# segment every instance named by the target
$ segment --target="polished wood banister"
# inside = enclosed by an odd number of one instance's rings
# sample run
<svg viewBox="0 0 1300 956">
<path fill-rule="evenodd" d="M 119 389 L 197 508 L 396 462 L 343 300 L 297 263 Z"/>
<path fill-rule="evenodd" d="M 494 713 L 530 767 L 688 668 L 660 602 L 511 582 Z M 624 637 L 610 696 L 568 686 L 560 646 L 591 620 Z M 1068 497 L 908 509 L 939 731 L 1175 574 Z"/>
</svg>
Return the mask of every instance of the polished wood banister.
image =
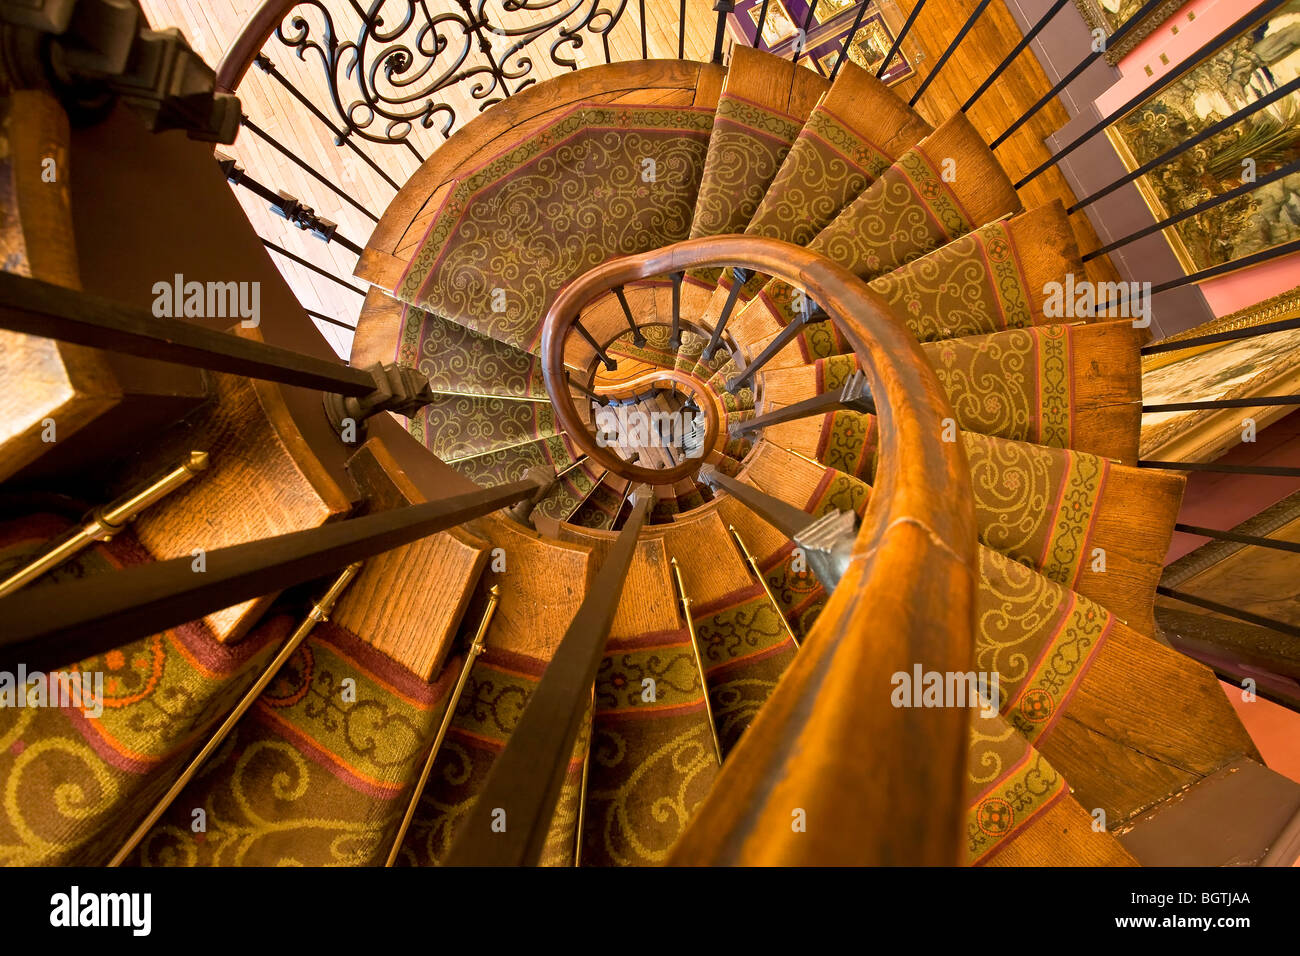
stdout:
<svg viewBox="0 0 1300 956">
<path fill-rule="evenodd" d="M 580 329 L 579 312 L 571 313 L 569 319 L 561 324 L 555 317 L 566 290 L 548 315 L 543 327 L 544 378 L 547 390 L 562 428 L 586 455 L 614 474 L 637 483 L 666 485 L 691 477 L 703 462 L 705 457 L 688 459 L 670 468 L 652 468 L 636 465 L 597 443 L 594 435 L 577 414 L 572 395 L 576 392 L 603 403 L 603 397 L 570 378 L 563 359 L 564 342 L 568 332 Z M 702 446 L 706 452 L 719 444 L 723 412 L 711 398 L 698 403 L 706 417 L 706 431 Z M 673 380 L 701 399 L 703 392 L 690 377 L 672 369 L 661 369 L 636 379 Z M 623 284 L 616 282 L 597 291 L 611 291 Z"/>
<path fill-rule="evenodd" d="M 342 567 L 499 510 L 533 494 L 540 485 L 534 478 L 520 481 L 245 543 L 157 562 L 125 568 L 61 584 L 32 588 L 0 599 L 0 661 L 21 660 L 44 669 L 72 663 L 204 615 L 336 572 Z"/>
<path fill-rule="evenodd" d="M 635 492 L 635 508 L 600 567 L 583 602 L 526 705 L 502 753 L 495 760 L 484 787 L 461 824 L 444 863 L 451 866 L 488 865 L 535 865 L 540 859 L 597 674 L 652 495 L 644 486 Z M 503 818 L 504 831 L 493 825 Z"/>
<path fill-rule="evenodd" d="M 0 328 L 137 356 L 262 379 L 354 397 L 367 397 L 377 387 L 370 373 L 332 361 L 231 334 L 179 319 L 157 316 L 145 309 L 12 273 L 0 272 Z"/>
<path fill-rule="evenodd" d="M 874 489 L 846 572 L 789 670 L 730 756 L 711 792 L 676 846 L 671 861 L 684 864 L 957 863 L 965 809 L 964 780 L 969 714 L 958 708 L 894 709 L 891 676 L 919 664 L 927 671 L 969 671 L 973 656 L 976 530 L 968 467 L 962 446 L 940 437 L 953 411 L 919 345 L 906 326 L 857 276 L 807 249 L 768 238 L 731 235 L 683 241 L 655 251 L 608 261 L 573 281 L 557 298 L 543 326 L 542 352 L 545 383 L 562 425 L 592 458 L 621 474 L 627 468 L 584 438 L 565 384 L 562 343 L 572 320 L 586 304 L 613 286 L 692 268 L 740 267 L 771 275 L 808 292 L 852 345 L 878 407 L 882 451 Z"/>
<path fill-rule="evenodd" d="M 266 42 L 289 11 L 302 0 L 266 0 L 247 21 L 219 64 L 216 72 L 215 87 L 218 92 L 234 93 Z"/>
</svg>

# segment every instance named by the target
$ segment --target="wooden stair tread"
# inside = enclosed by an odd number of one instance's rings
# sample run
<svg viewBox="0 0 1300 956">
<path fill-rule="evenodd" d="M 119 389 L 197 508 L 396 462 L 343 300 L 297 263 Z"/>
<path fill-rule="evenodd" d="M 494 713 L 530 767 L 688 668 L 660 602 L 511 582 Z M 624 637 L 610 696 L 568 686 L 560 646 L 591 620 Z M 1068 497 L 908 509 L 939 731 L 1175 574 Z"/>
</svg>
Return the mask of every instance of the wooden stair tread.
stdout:
<svg viewBox="0 0 1300 956">
<path fill-rule="evenodd" d="M 142 545 L 158 560 L 191 556 L 197 548 L 211 550 L 314 527 L 344 515 L 352 508 L 347 496 L 322 467 L 296 427 L 282 399 L 279 385 L 213 372 L 213 400 L 172 435 L 166 436 L 155 453 L 163 461 L 174 457 L 184 448 L 208 451 L 210 467 L 197 478 L 144 512 L 133 526 Z M 268 595 L 206 616 L 206 621 L 221 642 L 238 641 L 275 596 Z"/>
<path fill-rule="evenodd" d="M 597 568 L 589 548 L 545 538 L 502 516 L 494 515 L 471 522 L 470 529 L 489 544 L 488 566 L 480 577 L 465 621 L 476 626 L 486 602 L 488 588 L 499 585 L 501 597 L 485 641 L 488 647 L 540 661 L 549 661 L 582 602 Z M 506 570 L 498 573 L 493 568 L 497 548 L 503 553 Z"/>
<path fill-rule="evenodd" d="M 331 619 L 428 682 L 442 670 L 479 576 L 488 559 L 488 542 L 456 527 L 368 559 L 336 605 Z M 399 466 L 381 440 L 372 438 L 349 460 L 349 471 L 370 500 L 387 508 L 421 503 L 427 500 L 402 481 Z"/>
<path fill-rule="evenodd" d="M 1212 672 L 1207 667 L 1129 628 L 1117 625 L 1099 648 L 1064 713 L 1062 720 L 1040 747 L 1074 785 L 1084 801 L 1106 808 L 1112 823 L 1124 820 L 1240 757 L 1259 758 L 1254 745 Z"/>
<path fill-rule="evenodd" d="M 669 524 L 650 526 L 642 532 L 644 536 L 662 541 L 670 559 L 676 558 L 681 572 L 686 593 L 696 608 L 750 585 L 752 581 L 749 570 L 737 553 L 720 518 L 714 512 L 699 510 Z"/>
<path fill-rule="evenodd" d="M 1108 832 L 1093 830 L 1093 817 L 1070 795 L 1066 794 L 1036 817 L 992 856 L 985 865 L 1004 867 L 1079 866 L 1136 866 L 1137 862 L 1118 840 Z"/>
</svg>

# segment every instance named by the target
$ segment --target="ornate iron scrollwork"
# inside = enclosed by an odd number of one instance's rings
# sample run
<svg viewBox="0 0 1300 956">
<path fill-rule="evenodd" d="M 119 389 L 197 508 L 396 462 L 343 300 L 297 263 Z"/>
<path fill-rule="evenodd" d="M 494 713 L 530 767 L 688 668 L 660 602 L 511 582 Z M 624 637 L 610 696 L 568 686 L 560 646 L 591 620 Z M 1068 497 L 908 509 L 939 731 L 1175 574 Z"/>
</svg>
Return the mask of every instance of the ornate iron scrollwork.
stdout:
<svg viewBox="0 0 1300 956">
<path fill-rule="evenodd" d="M 356 39 L 344 39 L 345 27 L 320 0 L 302 0 L 282 19 L 273 36 L 302 60 L 314 59 L 324 71 L 334 111 L 344 133 L 382 144 L 406 144 L 415 128 L 438 129 L 447 138 L 460 120 L 445 92 L 456 87 L 466 89 L 480 111 L 537 82 L 534 58 L 549 36 L 544 54 L 554 66 L 577 70 L 575 54 L 590 37 L 599 41 L 605 62 L 611 62 L 609 35 L 624 15 L 628 0 L 457 0 L 457 9 L 434 12 L 427 0 L 371 0 L 368 6 L 352 3 Z"/>
</svg>

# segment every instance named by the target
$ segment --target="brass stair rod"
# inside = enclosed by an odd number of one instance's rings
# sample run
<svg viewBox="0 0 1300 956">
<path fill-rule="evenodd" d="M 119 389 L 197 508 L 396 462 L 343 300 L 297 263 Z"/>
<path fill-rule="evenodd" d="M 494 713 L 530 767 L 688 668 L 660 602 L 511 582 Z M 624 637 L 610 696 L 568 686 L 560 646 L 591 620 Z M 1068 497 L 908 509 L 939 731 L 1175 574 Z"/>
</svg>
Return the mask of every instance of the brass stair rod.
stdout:
<svg viewBox="0 0 1300 956">
<path fill-rule="evenodd" d="M 576 867 L 581 865 L 586 809 L 591 752 L 591 748 L 594 741 L 595 686 L 593 682 L 591 696 L 591 722 L 588 743 L 584 756 L 580 785 L 579 804 L 577 814 L 574 865 Z"/>
<path fill-rule="evenodd" d="M 500 585 L 490 587 L 487 605 L 466 657 L 434 740 L 427 756 L 420 776 L 415 785 L 409 804 L 384 866 L 393 868 L 426 786 L 442 744 L 454 718 L 455 712 L 476 659 L 485 649 L 485 636 L 499 602 Z"/>
<path fill-rule="evenodd" d="M 557 480 L 562 478 L 572 471 L 586 462 L 588 458 L 587 454 L 583 454 L 561 470 L 555 473 L 554 478 Z"/>
<path fill-rule="evenodd" d="M 119 850 L 108 865 L 113 868 L 122 865 L 212 754 L 216 751 L 270 682 L 319 622 L 326 620 L 340 596 L 361 568 L 361 562 L 356 562 L 345 568 L 307 614 L 260 676 L 256 683 L 252 685 L 203 747 Z"/>
<path fill-rule="evenodd" d="M 791 640 L 798 649 L 801 645 L 784 614 L 755 558 L 748 549 L 733 525 L 729 525 L 728 529 L 753 573 L 761 585 L 774 610 Z"/>
<path fill-rule="evenodd" d="M 784 450 L 797 457 L 811 464 L 823 469 L 828 467 L 815 459 L 797 451 L 791 448 L 786 447 Z"/>
<path fill-rule="evenodd" d="M 59 537 L 38 557 L 0 583 L 0 597 L 7 595 L 65 562 L 96 541 L 109 540 L 148 507 L 184 485 L 208 467 L 208 453 L 201 451 L 191 451 L 186 460 L 158 479 L 95 510 L 77 527 L 70 529 Z"/>
<path fill-rule="evenodd" d="M 723 757 L 708 690 L 708 686 L 697 636 L 691 612 L 691 599 L 687 596 L 677 559 L 673 557 L 670 561 L 679 598 L 683 608 L 697 669 L 699 675 L 704 696 L 704 702 L 718 764 L 722 765 Z"/>
</svg>

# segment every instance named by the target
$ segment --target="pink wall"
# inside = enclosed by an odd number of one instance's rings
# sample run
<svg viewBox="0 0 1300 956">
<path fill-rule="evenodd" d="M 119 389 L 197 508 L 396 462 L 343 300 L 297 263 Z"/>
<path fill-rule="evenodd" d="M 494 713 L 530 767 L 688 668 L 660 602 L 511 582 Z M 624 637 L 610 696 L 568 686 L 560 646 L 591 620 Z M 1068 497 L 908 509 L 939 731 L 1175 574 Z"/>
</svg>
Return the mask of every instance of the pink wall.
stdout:
<svg viewBox="0 0 1300 956">
<path fill-rule="evenodd" d="M 1300 282 L 1300 252 L 1267 262 L 1201 283 L 1200 288 L 1215 316 L 1223 316 L 1295 288 Z"/>
<path fill-rule="evenodd" d="M 1250 9 L 1259 4 L 1262 0 L 1191 0 L 1123 57 L 1117 66 L 1123 77 L 1094 101 L 1102 116 L 1108 115 L 1144 89 L 1152 85 L 1210 39 Z M 1162 53 L 1168 62 L 1161 62 Z"/>
<path fill-rule="evenodd" d="M 1243 701 L 1241 687 L 1220 681 L 1221 687 L 1260 753 L 1266 766 L 1278 773 L 1300 783 L 1300 714 L 1262 698 L 1247 702 Z M 1299 859 L 1292 866 L 1300 867 Z"/>
</svg>

